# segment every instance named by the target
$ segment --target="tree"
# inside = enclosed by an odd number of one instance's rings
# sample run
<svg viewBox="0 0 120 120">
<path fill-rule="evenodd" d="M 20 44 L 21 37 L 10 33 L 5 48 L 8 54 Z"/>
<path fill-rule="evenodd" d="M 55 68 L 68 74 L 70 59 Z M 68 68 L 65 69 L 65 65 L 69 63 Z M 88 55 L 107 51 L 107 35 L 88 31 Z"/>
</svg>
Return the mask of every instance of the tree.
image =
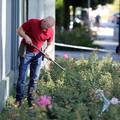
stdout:
<svg viewBox="0 0 120 120">
<path fill-rule="evenodd" d="M 77 6 L 84 8 L 88 8 L 88 0 L 56 0 L 56 20 L 57 26 L 64 26 L 65 29 L 68 29 L 70 19 L 69 10 L 69 6 L 71 5 L 73 6 L 73 10 L 76 8 L 74 7 L 79 7 Z M 110 4 L 114 2 L 116 0 L 90 0 L 90 8 L 91 6 L 94 10 L 96 8 L 98 4 L 104 5 L 108 3 Z"/>
<path fill-rule="evenodd" d="M 64 17 L 64 13 L 63 9 L 64 11 L 63 6 L 63 0 L 56 0 L 56 25 L 59 27 L 63 25 L 63 17 L 64 19 L 63 15 Z"/>
<path fill-rule="evenodd" d="M 85 8 L 89 7 L 88 6 L 88 0 L 66 0 L 64 1 L 68 1 L 68 3 L 74 6 L 79 6 Z M 99 4 L 104 5 L 108 3 L 110 4 L 113 3 L 114 0 L 90 0 L 90 6 L 93 8 L 97 8 L 95 7 Z"/>
</svg>

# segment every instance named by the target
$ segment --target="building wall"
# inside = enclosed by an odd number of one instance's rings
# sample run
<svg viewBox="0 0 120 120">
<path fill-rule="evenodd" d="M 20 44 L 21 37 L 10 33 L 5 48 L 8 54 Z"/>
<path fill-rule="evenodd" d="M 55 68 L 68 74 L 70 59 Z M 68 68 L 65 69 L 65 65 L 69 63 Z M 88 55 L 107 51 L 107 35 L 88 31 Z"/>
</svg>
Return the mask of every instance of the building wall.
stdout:
<svg viewBox="0 0 120 120">
<path fill-rule="evenodd" d="M 2 19 L 1 21 L 2 15 L 2 1 L 0 1 L 0 82 L 2 79 L 2 36 L 1 29 L 2 27 L 1 28 L 2 24 Z"/>
<path fill-rule="evenodd" d="M 17 48 L 16 47 L 14 48 L 16 41 L 17 41 L 16 36 L 16 32 L 14 32 L 14 28 L 16 29 L 14 25 L 15 25 L 18 23 L 13 21 L 14 18 L 13 9 L 17 5 L 12 3 L 18 3 L 14 1 L 16 0 L 1 0 L 0 3 L 0 91 L 3 91 L 1 92 L 0 93 L 0 111 L 1 111 L 4 105 L 7 98 L 10 94 L 10 92 L 13 86 L 15 73 L 16 70 L 14 69 L 12 69 L 15 64 L 17 60 L 15 56 L 17 56 L 17 54 L 12 54 L 14 49 L 15 52 L 16 50 L 17 52 Z M 11 64 L 12 63 L 14 64 Z"/>
<path fill-rule="evenodd" d="M 7 8 L 6 10 L 7 6 L 7 0 L 2 0 L 0 6 L 1 4 L 0 17 L 1 15 L 0 20 L 0 24 L 1 22 L 0 29 L 0 33 L 1 45 L 0 43 L 1 47 L 0 58 L 1 56 L 0 61 L 1 62 L 0 69 L 1 73 L 0 78 L 0 91 L 3 91 L 1 92 L 0 93 L 0 111 L 1 109 L 2 108 L 9 93 L 8 89 L 9 87 L 8 88 L 9 81 L 9 77 L 6 75 L 9 74 L 10 70 L 10 64 L 9 59 L 10 61 L 10 57 L 11 56 L 7 55 L 11 53 L 7 51 L 11 50 L 10 49 L 9 46 L 11 45 L 8 45 L 9 43 L 7 39 L 7 18 L 10 16 L 7 16 Z"/>
</svg>

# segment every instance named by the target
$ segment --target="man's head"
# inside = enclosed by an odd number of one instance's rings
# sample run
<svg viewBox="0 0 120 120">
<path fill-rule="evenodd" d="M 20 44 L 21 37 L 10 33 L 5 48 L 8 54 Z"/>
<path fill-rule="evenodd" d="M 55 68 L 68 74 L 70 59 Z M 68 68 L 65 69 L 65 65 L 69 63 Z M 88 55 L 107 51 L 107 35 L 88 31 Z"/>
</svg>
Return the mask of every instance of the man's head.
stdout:
<svg viewBox="0 0 120 120">
<path fill-rule="evenodd" d="M 43 29 L 47 29 L 53 27 L 55 23 L 55 19 L 53 17 L 49 16 L 45 18 L 41 21 L 41 28 Z"/>
</svg>

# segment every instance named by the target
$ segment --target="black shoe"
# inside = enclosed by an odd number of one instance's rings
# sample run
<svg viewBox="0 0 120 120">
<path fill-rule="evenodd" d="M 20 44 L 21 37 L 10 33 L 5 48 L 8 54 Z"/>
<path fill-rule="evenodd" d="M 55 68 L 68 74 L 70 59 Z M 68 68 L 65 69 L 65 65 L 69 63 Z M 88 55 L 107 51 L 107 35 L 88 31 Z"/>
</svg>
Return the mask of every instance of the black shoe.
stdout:
<svg viewBox="0 0 120 120">
<path fill-rule="evenodd" d="M 17 101 L 17 99 L 14 103 L 14 107 L 17 108 L 21 107 L 22 103 L 21 101 Z"/>
<path fill-rule="evenodd" d="M 36 106 L 36 104 L 31 101 L 28 101 L 29 110 L 30 109 L 34 109 Z"/>
</svg>

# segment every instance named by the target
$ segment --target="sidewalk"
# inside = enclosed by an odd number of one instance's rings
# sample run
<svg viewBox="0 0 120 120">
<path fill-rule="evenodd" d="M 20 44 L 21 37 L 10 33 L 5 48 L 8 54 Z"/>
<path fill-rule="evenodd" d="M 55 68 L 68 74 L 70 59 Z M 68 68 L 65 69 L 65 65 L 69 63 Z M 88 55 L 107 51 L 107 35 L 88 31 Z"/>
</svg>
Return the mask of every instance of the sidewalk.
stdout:
<svg viewBox="0 0 120 120">
<path fill-rule="evenodd" d="M 118 38 L 119 40 L 118 36 L 119 30 L 117 25 L 112 23 L 108 23 L 110 22 L 106 23 L 101 23 L 100 27 L 98 28 L 97 35 L 97 40 L 94 41 L 94 44 L 99 45 L 103 48 L 106 49 L 111 50 L 115 50 L 117 45 L 118 45 Z"/>
</svg>

